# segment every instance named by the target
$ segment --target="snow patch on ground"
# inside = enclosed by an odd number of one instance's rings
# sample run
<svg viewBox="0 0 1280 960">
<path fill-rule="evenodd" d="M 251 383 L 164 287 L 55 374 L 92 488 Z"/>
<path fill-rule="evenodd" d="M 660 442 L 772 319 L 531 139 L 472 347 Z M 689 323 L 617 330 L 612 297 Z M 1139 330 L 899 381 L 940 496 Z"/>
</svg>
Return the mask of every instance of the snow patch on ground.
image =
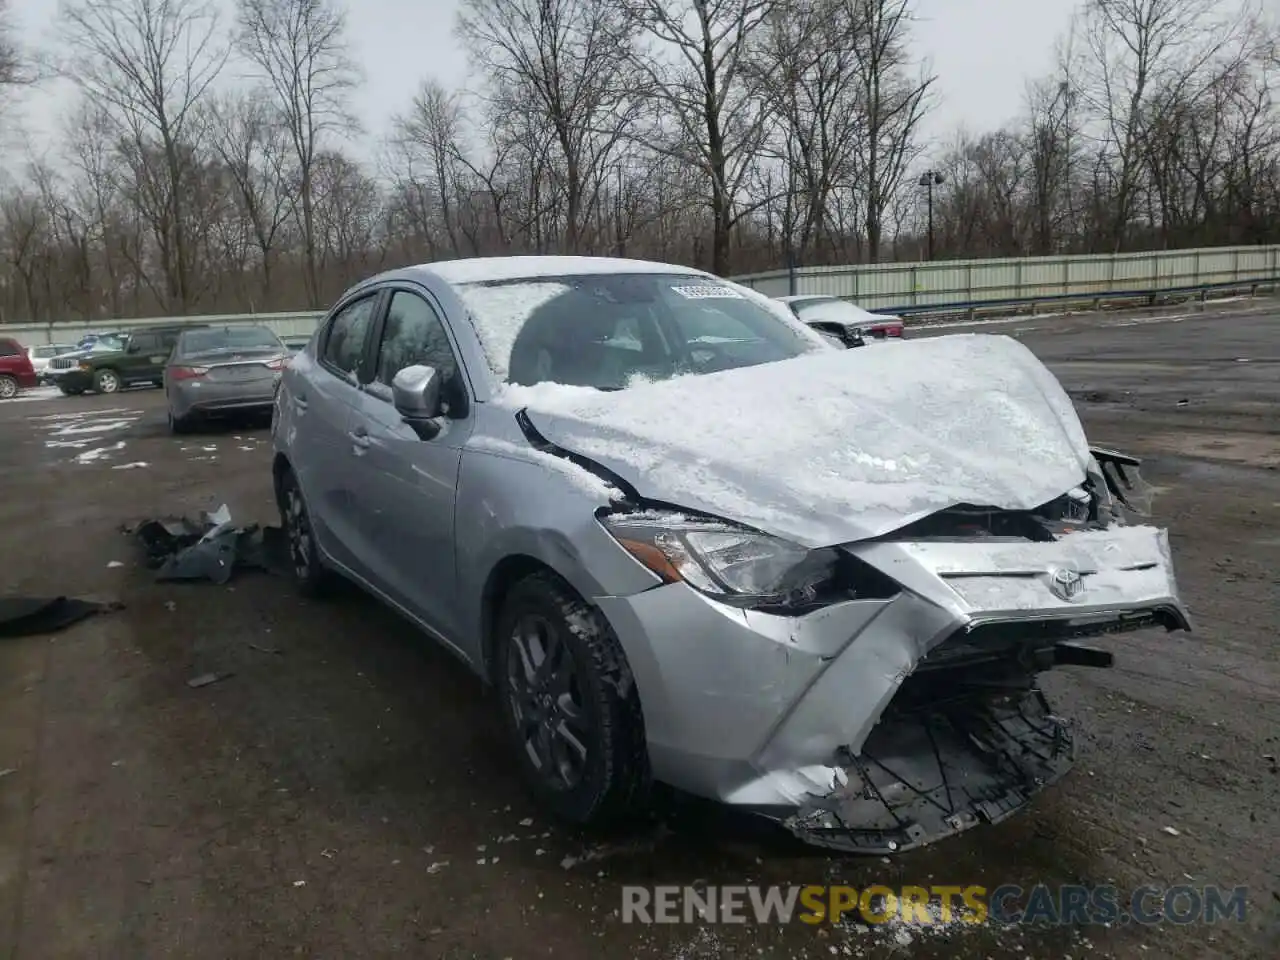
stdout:
<svg viewBox="0 0 1280 960">
<path fill-rule="evenodd" d="M 123 449 L 126 445 L 124 441 L 120 441 L 113 445 L 89 449 L 77 454 L 74 459 L 76 463 L 83 464 L 91 463 L 110 458 L 116 451 Z"/>
<path fill-rule="evenodd" d="M 61 390 L 54 386 L 41 386 L 21 391 L 17 396 L 6 402 L 11 403 L 55 400 L 62 396 Z"/>
</svg>

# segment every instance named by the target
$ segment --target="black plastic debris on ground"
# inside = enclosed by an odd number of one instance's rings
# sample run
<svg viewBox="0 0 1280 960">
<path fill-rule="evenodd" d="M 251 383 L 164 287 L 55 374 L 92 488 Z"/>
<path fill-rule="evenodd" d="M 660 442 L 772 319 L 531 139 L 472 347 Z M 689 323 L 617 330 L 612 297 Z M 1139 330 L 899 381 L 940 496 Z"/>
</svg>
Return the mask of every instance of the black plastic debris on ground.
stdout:
<svg viewBox="0 0 1280 960">
<path fill-rule="evenodd" d="M 125 530 L 137 538 L 143 546 L 146 566 L 155 571 L 156 581 L 190 581 L 207 580 L 220 584 L 228 583 L 236 571 L 253 570 L 279 572 L 288 571 L 287 547 L 281 528 L 256 525 L 235 526 L 225 505 L 212 513 L 202 513 L 199 523 L 184 517 L 170 517 L 148 520 Z"/>
<path fill-rule="evenodd" d="M 119 603 L 107 603 L 60 596 L 52 598 L 34 598 L 20 597 L 0 598 L 0 638 L 14 638 L 56 632 L 98 613 L 121 608 Z"/>
</svg>

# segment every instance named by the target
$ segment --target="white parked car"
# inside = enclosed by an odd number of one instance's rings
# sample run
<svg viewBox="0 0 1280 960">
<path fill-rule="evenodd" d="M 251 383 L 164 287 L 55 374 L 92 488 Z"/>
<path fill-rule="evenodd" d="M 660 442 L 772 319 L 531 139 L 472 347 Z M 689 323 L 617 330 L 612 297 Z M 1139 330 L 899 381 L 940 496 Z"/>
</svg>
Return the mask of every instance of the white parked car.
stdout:
<svg viewBox="0 0 1280 960">
<path fill-rule="evenodd" d="M 904 323 L 900 317 L 888 314 L 874 313 L 835 296 L 814 294 L 783 296 L 776 299 L 787 306 L 793 315 L 823 335 L 836 340 L 846 347 L 862 346 L 871 341 L 886 340 L 901 340 L 904 336 Z"/>
<path fill-rule="evenodd" d="M 76 344 L 58 343 L 56 344 L 44 344 L 28 346 L 27 352 L 40 382 L 45 383 L 51 382 L 50 367 L 50 361 L 55 357 L 77 350 Z"/>
</svg>

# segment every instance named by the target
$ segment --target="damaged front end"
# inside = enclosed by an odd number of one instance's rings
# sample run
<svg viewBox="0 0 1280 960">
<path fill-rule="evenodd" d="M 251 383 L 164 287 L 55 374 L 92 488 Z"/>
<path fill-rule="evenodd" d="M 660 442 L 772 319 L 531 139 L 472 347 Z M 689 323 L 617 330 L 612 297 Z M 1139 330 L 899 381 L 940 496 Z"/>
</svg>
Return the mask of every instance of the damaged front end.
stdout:
<svg viewBox="0 0 1280 960">
<path fill-rule="evenodd" d="M 1038 685 L 1039 674 L 1060 665 L 1109 668 L 1113 657 L 1090 639 L 1148 628 L 1190 629 L 1177 592 L 1166 532 L 1143 523 L 1151 497 L 1134 458 L 1095 448 L 1084 483 L 1029 511 L 954 505 L 880 536 L 779 559 L 773 545 L 740 528 L 718 531 L 707 521 L 664 513 L 661 504 L 604 516 L 606 529 L 665 582 L 636 596 L 596 598 L 626 647 L 641 691 L 654 775 L 681 788 L 763 814 L 811 844 L 869 854 L 900 852 L 1011 814 L 1069 770 L 1075 757 L 1071 723 L 1056 715 Z M 804 588 L 761 598 L 761 557 L 792 573 L 771 583 L 804 582 Z"/>
<path fill-rule="evenodd" d="M 872 853 L 901 852 L 982 823 L 999 823 L 1067 773 L 1075 760 L 1072 723 L 1055 714 L 1039 685 L 1038 675 L 1058 665 L 1110 668 L 1113 654 L 1086 642 L 1091 638 L 1155 627 L 1171 631 L 1191 628 L 1179 601 L 1165 531 L 1127 523 L 1149 512 L 1151 488 L 1141 480 L 1137 459 L 1096 447 L 1087 482 L 1035 511 L 945 510 L 871 543 L 853 545 L 851 551 L 879 570 L 900 575 L 906 589 L 900 601 L 945 609 L 955 617 L 944 631 L 926 637 L 898 633 L 898 672 L 881 677 L 878 717 L 864 739 L 839 744 L 826 764 L 831 774 L 829 790 L 809 793 L 794 810 L 774 816 L 805 842 L 841 850 Z M 871 635 L 856 638 L 800 706 L 807 714 L 824 705 L 838 709 L 839 674 L 877 668 L 856 651 Z M 788 722 L 783 735 L 802 733 L 793 743 L 815 742 Z M 898 617 L 881 624 L 910 626 L 913 618 Z M 777 754 L 786 744 L 773 743 L 770 752 Z M 893 645 L 883 635 L 873 645 Z"/>
</svg>

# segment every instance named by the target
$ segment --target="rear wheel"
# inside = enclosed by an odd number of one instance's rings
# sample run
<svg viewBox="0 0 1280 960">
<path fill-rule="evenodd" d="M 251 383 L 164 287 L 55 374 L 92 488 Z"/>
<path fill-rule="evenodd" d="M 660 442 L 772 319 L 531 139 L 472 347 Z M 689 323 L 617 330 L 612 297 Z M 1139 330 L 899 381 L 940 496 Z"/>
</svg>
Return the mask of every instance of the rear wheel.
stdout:
<svg viewBox="0 0 1280 960">
<path fill-rule="evenodd" d="M 7 374 L 0 374 L 0 400 L 6 400 L 16 398 L 18 391 L 17 379 Z"/>
<path fill-rule="evenodd" d="M 317 597 L 324 595 L 329 584 L 329 575 L 320 561 L 309 513 L 300 488 L 292 471 L 286 470 L 280 481 L 279 504 L 284 532 L 288 543 L 291 566 L 298 589 L 304 596 Z"/>
<path fill-rule="evenodd" d="M 168 413 L 168 425 L 171 433 L 175 435 L 183 435 L 191 432 L 194 425 L 193 418 L 189 416 L 181 417 L 175 416 L 171 409 Z"/>
<path fill-rule="evenodd" d="M 548 571 L 530 575 L 511 587 L 496 618 L 493 673 L 505 725 L 515 745 L 522 773 L 545 808 L 575 824 L 604 824 L 635 813 L 645 798 L 649 784 L 649 763 L 638 694 L 619 642 L 602 614 L 584 601 L 560 578 Z"/>
<path fill-rule="evenodd" d="M 120 378 L 116 371 L 109 369 L 101 369 L 95 373 L 93 382 L 95 391 L 102 394 L 111 394 L 119 391 L 121 384 Z"/>
<path fill-rule="evenodd" d="M 62 393 L 67 396 L 75 396 L 82 395 L 85 389 L 81 388 L 72 388 L 64 386 L 60 386 L 59 388 Z"/>
</svg>

